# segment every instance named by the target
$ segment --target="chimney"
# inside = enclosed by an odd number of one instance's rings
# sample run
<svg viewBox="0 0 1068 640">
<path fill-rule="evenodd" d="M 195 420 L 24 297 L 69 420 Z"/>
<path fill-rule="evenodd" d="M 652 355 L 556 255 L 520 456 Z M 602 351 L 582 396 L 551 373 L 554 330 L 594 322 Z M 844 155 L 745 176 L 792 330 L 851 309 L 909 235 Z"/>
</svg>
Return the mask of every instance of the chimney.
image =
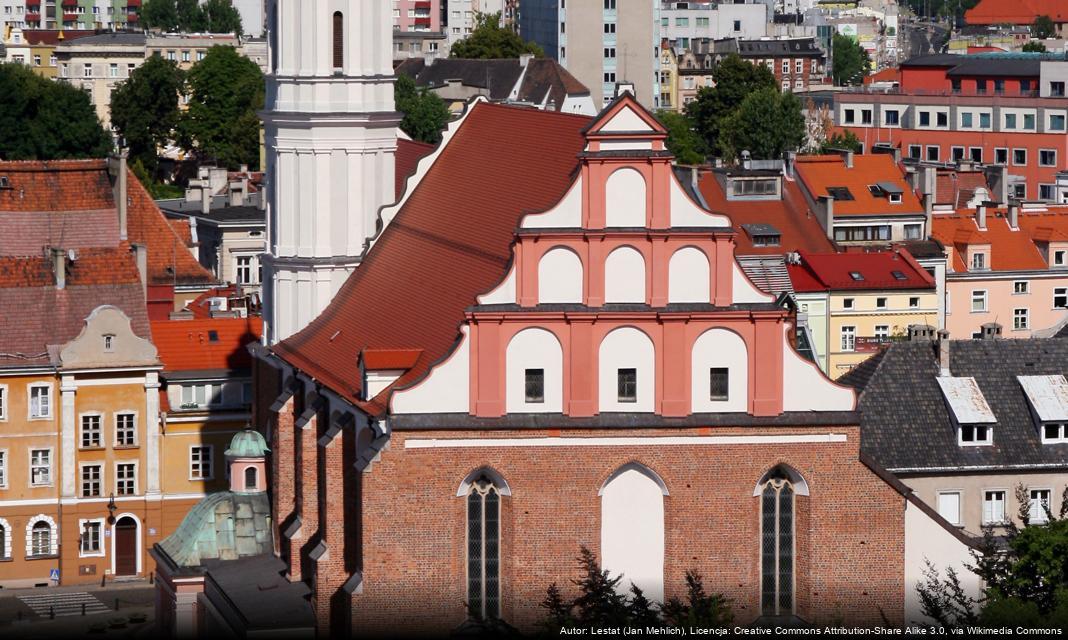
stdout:
<svg viewBox="0 0 1068 640">
<path fill-rule="evenodd" d="M 938 338 L 939 360 L 940 371 L 939 374 L 940 377 L 948 377 L 951 375 L 950 368 L 950 346 L 949 331 L 942 329 L 937 332 Z"/>
<path fill-rule="evenodd" d="M 908 337 L 910 342 L 929 341 L 934 340 L 935 334 L 935 328 L 930 325 L 913 324 L 915 325 L 909 325 L 908 332 Z"/>
<path fill-rule="evenodd" d="M 117 153 L 108 159 L 109 173 L 113 179 L 113 198 L 116 204 L 118 217 L 120 240 L 127 240 L 128 198 L 127 169 L 128 149 L 120 148 Z"/>
<path fill-rule="evenodd" d="M 902 160 L 902 153 L 900 147 L 893 147 L 891 150 L 891 154 L 893 158 L 894 164 L 899 164 Z"/>
<path fill-rule="evenodd" d="M 143 291 L 147 296 L 147 249 L 146 245 L 138 243 L 132 243 L 131 248 L 134 253 L 137 267 L 142 286 Z"/>
<path fill-rule="evenodd" d="M 995 340 L 1001 336 L 1002 332 L 1002 326 L 994 321 L 989 323 L 984 323 L 981 327 L 980 335 L 982 340 Z"/>
<path fill-rule="evenodd" d="M 751 169 L 752 164 L 751 157 L 751 153 L 747 150 L 743 150 L 741 153 L 742 165 L 745 170 Z"/>
<path fill-rule="evenodd" d="M 1019 214 L 1020 206 L 1019 201 L 1014 200 L 1009 203 L 1008 210 L 1008 223 L 1011 230 L 1019 230 L 1018 220 L 1019 222 Z"/>
<path fill-rule="evenodd" d="M 986 216 L 987 212 L 985 203 L 984 203 L 977 206 L 975 215 L 977 227 L 981 230 L 986 230 Z"/>
<path fill-rule="evenodd" d="M 65 289 L 66 284 L 67 266 L 67 254 L 61 248 L 50 248 L 50 257 L 52 262 L 52 266 L 55 276 L 56 288 L 59 290 Z"/>
<path fill-rule="evenodd" d="M 786 155 L 784 166 L 784 174 L 787 178 L 792 179 L 795 177 L 796 152 L 788 151 Z"/>
<path fill-rule="evenodd" d="M 521 67 L 526 68 L 528 64 L 534 57 L 534 55 L 529 53 L 520 54 L 519 61 Z"/>
<path fill-rule="evenodd" d="M 212 195 L 211 195 L 212 191 L 208 180 L 204 180 L 200 188 L 201 213 L 206 215 L 210 213 Z"/>
<path fill-rule="evenodd" d="M 827 237 L 833 240 L 834 212 L 834 196 L 826 195 L 824 196 L 819 196 L 819 200 L 817 212 L 823 216 L 820 222 L 824 227 Z"/>
<path fill-rule="evenodd" d="M 935 196 L 937 187 L 937 171 L 935 167 L 927 166 L 922 167 L 923 175 L 923 194 L 929 194 L 932 198 Z"/>
<path fill-rule="evenodd" d="M 847 169 L 852 169 L 854 165 L 854 152 L 851 150 L 847 150 L 844 155 L 845 165 Z"/>
</svg>

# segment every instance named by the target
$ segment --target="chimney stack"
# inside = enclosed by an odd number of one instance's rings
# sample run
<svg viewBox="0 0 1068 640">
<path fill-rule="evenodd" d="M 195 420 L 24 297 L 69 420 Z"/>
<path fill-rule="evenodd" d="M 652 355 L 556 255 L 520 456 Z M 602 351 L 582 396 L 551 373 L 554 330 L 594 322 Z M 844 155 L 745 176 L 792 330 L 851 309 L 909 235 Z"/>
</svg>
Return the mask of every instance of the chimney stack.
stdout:
<svg viewBox="0 0 1068 640">
<path fill-rule="evenodd" d="M 67 255 L 65 251 L 59 248 L 50 248 L 50 256 L 52 263 L 53 270 L 55 275 L 56 287 L 59 290 L 65 289 L 66 284 L 67 266 Z"/>
<path fill-rule="evenodd" d="M 987 212 L 985 203 L 984 203 L 977 206 L 976 211 L 976 223 L 979 230 L 986 230 L 986 218 Z"/>
<path fill-rule="evenodd" d="M 981 340 L 994 340 L 1000 337 L 1002 333 L 1002 329 L 1001 325 L 995 322 L 988 323 L 984 323 L 981 327 Z"/>
<path fill-rule="evenodd" d="M 113 179 L 113 198 L 116 204 L 118 216 L 120 240 L 127 240 L 128 198 L 127 169 L 128 149 L 120 148 L 117 153 L 108 159 L 109 173 Z"/>
<path fill-rule="evenodd" d="M 1008 222 L 1010 229 L 1014 230 L 1014 231 L 1019 229 L 1019 215 L 1020 205 L 1018 201 L 1014 200 L 1009 203 L 1008 210 Z"/>
<path fill-rule="evenodd" d="M 930 325 L 913 324 L 908 327 L 908 337 L 910 342 L 929 341 L 934 340 L 935 334 L 935 328 Z"/>
<path fill-rule="evenodd" d="M 852 169 L 854 165 L 854 152 L 851 150 L 847 150 L 844 155 L 845 165 L 847 169 Z"/>
<path fill-rule="evenodd" d="M 940 370 L 939 377 L 948 377 L 951 375 L 950 370 L 950 344 L 949 331 L 942 329 L 937 332 L 938 339 L 939 359 Z"/>
<path fill-rule="evenodd" d="M 201 202 L 201 213 L 205 215 L 210 214 L 212 192 L 209 181 L 204 180 L 200 188 Z"/>
<path fill-rule="evenodd" d="M 147 295 L 147 249 L 146 245 L 138 243 L 132 243 L 131 248 L 135 256 L 135 260 L 142 286 L 143 292 Z"/>
</svg>

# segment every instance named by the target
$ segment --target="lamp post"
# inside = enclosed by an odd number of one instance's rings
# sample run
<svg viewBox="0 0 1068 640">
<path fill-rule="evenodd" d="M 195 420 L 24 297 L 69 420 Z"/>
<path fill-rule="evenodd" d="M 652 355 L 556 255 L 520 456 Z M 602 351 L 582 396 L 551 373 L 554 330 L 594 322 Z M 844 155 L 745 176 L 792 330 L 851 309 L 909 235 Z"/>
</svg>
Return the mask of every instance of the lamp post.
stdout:
<svg viewBox="0 0 1068 640">
<path fill-rule="evenodd" d="M 109 496 L 109 501 L 107 505 L 107 509 L 109 514 L 107 521 L 109 525 L 114 525 L 116 520 L 114 514 L 117 509 L 115 502 L 115 497 L 114 492 L 111 492 Z"/>
</svg>

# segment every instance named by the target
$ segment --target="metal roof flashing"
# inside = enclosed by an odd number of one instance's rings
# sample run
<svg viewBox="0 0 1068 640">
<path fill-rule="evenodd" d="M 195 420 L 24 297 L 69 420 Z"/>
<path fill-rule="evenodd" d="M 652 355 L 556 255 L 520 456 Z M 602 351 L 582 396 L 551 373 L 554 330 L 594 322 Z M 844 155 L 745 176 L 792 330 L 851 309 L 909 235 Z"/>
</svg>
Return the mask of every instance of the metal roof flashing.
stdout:
<svg viewBox="0 0 1068 640">
<path fill-rule="evenodd" d="M 951 411 L 958 424 L 992 424 L 997 422 L 974 377 L 939 376 L 936 380 Z"/>
</svg>

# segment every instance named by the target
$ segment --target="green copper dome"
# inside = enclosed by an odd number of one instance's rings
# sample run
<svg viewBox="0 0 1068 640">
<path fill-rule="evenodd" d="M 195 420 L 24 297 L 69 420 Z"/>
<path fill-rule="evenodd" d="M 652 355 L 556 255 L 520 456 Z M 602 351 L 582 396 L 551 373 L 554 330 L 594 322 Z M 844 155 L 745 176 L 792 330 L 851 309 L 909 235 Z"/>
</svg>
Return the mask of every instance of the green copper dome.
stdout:
<svg viewBox="0 0 1068 640">
<path fill-rule="evenodd" d="M 229 457 L 240 458 L 246 458 L 265 457 L 266 453 L 270 451 L 262 435 L 257 431 L 250 429 L 245 429 L 234 436 L 225 455 Z"/>
</svg>

